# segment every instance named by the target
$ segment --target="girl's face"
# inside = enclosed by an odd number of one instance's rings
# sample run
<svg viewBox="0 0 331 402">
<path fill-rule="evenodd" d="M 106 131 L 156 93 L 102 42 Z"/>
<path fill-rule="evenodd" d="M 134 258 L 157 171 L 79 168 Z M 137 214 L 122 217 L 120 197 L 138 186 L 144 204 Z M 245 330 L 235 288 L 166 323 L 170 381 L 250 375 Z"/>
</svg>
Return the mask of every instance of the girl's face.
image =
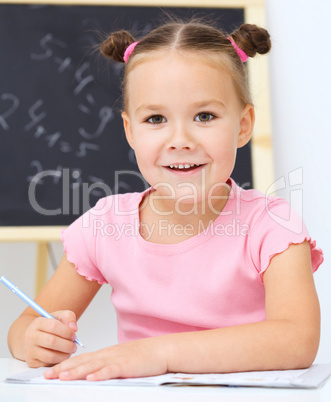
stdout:
<svg viewBox="0 0 331 402">
<path fill-rule="evenodd" d="M 175 51 L 169 51 L 138 65 L 129 73 L 127 85 L 128 103 L 127 111 L 123 113 L 124 127 L 129 144 L 134 149 L 139 169 L 146 180 L 155 190 L 154 195 L 164 196 L 164 200 L 170 202 L 196 203 L 211 197 L 216 204 L 223 197 L 228 194 L 228 188 L 224 185 L 230 176 L 234 167 L 237 147 L 241 147 L 249 141 L 254 123 L 254 110 L 252 105 L 243 106 L 238 99 L 232 81 L 229 76 L 212 64 L 194 59 L 188 54 L 180 54 Z"/>
</svg>

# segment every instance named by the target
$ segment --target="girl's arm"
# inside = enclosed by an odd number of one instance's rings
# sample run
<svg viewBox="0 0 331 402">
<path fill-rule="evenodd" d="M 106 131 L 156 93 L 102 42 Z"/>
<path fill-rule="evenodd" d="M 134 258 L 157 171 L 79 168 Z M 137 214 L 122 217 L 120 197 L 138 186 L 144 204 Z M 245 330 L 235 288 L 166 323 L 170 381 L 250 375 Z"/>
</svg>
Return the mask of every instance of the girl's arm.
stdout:
<svg viewBox="0 0 331 402">
<path fill-rule="evenodd" d="M 60 362 L 69 357 L 76 349 L 76 345 L 73 341 L 77 330 L 77 326 L 76 322 L 87 307 L 101 286 L 96 282 L 92 282 L 87 280 L 76 272 L 74 265 L 67 260 L 66 255 L 64 255 L 57 269 L 52 277 L 39 294 L 35 300 L 39 304 L 47 311 L 54 316 L 57 320 L 48 319 L 41 317 L 29 306 L 11 326 L 8 335 L 8 345 L 11 353 L 15 358 L 26 361 L 30 367 L 49 366 Z"/>
<path fill-rule="evenodd" d="M 286 251 L 273 257 L 270 264 L 263 277 L 265 287 L 266 321 L 201 333 L 191 333 L 184 337 L 173 335 L 169 365 L 172 370 L 182 369 L 194 372 L 197 368 L 203 372 L 229 372 L 259 370 L 292 369 L 309 367 L 313 363 L 318 350 L 320 335 L 320 310 L 311 267 L 310 250 L 308 242 L 297 245 L 291 245 Z M 176 356 L 181 351 L 185 351 L 186 361 L 180 361 Z M 189 347 L 184 344 L 193 346 L 191 352 L 195 349 L 195 357 L 189 358 Z"/>
<path fill-rule="evenodd" d="M 83 354 L 61 363 L 46 373 L 45 378 L 60 378 L 64 380 L 83 378 L 90 380 L 100 380 L 119 377 L 136 377 L 162 374 L 166 372 L 217 373 L 258 370 L 291 369 L 309 367 L 314 360 L 318 349 L 320 333 L 320 311 L 311 268 L 309 243 L 305 242 L 297 245 L 291 245 L 286 251 L 273 257 L 264 277 L 266 296 L 266 321 L 232 327 L 195 332 L 173 334 L 144 339 L 107 348 L 96 352 Z"/>
</svg>

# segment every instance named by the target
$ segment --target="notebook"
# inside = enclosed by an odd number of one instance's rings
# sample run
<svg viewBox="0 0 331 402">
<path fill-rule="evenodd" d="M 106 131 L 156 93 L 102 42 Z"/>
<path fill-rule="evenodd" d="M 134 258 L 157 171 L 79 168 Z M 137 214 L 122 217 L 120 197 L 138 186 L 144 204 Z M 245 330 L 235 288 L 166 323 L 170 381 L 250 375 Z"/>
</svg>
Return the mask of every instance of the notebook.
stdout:
<svg viewBox="0 0 331 402">
<path fill-rule="evenodd" d="M 46 380 L 43 376 L 43 372 L 48 368 L 31 369 L 28 371 L 9 377 L 5 380 L 7 383 L 24 384 L 63 385 L 119 386 L 135 386 L 190 385 L 252 387 L 300 388 L 318 388 L 324 384 L 331 374 L 331 364 L 316 364 L 307 369 L 297 370 L 265 371 L 246 372 L 223 374 L 200 374 L 178 373 L 169 373 L 157 376 L 137 378 L 115 379 L 104 381 L 92 382 L 84 380 L 68 381 L 62 381 L 57 379 L 51 380 Z"/>
</svg>

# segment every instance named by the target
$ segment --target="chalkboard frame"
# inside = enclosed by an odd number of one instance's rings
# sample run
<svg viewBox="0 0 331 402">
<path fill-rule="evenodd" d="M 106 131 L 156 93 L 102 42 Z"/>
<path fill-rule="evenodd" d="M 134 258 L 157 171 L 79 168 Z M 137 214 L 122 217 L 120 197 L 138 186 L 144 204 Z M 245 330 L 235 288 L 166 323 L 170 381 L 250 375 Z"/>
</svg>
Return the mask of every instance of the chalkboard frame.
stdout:
<svg viewBox="0 0 331 402">
<path fill-rule="evenodd" d="M 254 188 L 266 193 L 268 187 L 271 185 L 274 179 L 272 146 L 271 135 L 271 125 L 268 77 L 268 57 L 258 58 L 248 60 L 248 69 L 250 85 L 253 90 L 257 95 L 254 101 L 257 112 L 254 134 L 251 143 L 251 151 Z M 0 0 L 0 4 L 40 4 L 78 6 L 83 5 L 103 6 L 107 5 L 112 6 L 142 6 L 165 7 L 187 7 L 210 8 L 238 8 L 243 9 L 245 22 L 254 23 L 262 26 L 266 26 L 264 5 L 264 0 L 79 0 L 75 1 L 55 0 L 12 0 L 10 1 Z M 26 226 L 22 227 L 14 226 L 6 227 L 4 226 L 0 228 L 0 241 L 5 242 L 51 242 L 60 240 L 60 233 L 62 226 Z"/>
</svg>

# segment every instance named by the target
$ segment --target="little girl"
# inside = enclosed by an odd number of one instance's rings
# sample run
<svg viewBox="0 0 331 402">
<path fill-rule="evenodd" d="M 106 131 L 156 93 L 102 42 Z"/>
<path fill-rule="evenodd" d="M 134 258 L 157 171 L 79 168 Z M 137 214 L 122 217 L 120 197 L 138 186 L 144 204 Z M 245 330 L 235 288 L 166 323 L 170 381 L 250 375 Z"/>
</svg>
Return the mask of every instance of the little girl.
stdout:
<svg viewBox="0 0 331 402">
<path fill-rule="evenodd" d="M 145 192 L 107 196 L 62 232 L 65 254 L 57 270 L 35 300 L 59 320 L 44 319 L 28 307 L 9 330 L 9 347 L 14 357 L 26 361 L 30 367 L 53 366 L 44 373 L 46 378 L 101 380 L 113 378 L 157 375 L 168 372 L 217 373 L 241 371 L 304 368 L 312 364 L 318 349 L 320 333 L 320 311 L 312 274 L 323 261 L 322 251 L 315 246 L 300 218 L 285 200 L 277 197 L 268 197 L 255 190 L 242 190 L 231 178 L 237 150 L 250 140 L 254 124 L 254 109 L 248 88 L 244 61 L 258 53 L 267 53 L 271 46 L 267 30 L 246 23 L 228 36 L 213 27 L 192 21 L 183 23 L 172 22 L 155 29 L 138 42 L 126 31 L 115 32 L 100 46 L 103 54 L 125 64 L 123 121 L 127 140 L 134 151 L 140 171 L 150 186 Z M 75 340 L 76 323 L 102 285 L 107 283 L 112 286 L 112 300 L 117 312 L 119 344 L 68 359 L 76 350 Z M 235 222 L 237 230 L 230 230 Z"/>
</svg>

